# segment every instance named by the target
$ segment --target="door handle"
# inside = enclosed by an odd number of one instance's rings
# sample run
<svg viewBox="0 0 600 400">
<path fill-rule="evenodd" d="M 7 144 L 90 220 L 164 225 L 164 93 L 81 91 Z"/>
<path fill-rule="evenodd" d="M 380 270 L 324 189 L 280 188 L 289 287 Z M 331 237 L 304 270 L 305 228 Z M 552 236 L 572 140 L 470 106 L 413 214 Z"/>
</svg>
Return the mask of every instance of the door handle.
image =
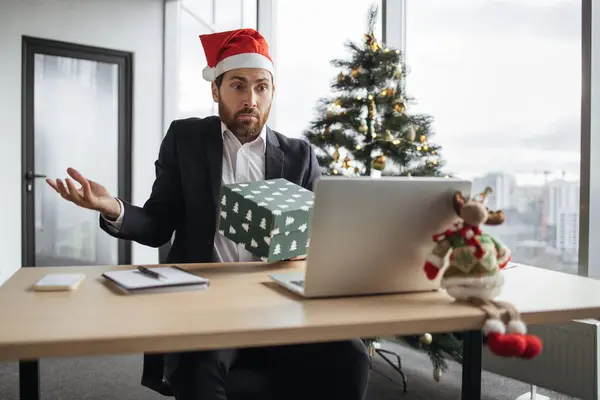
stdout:
<svg viewBox="0 0 600 400">
<path fill-rule="evenodd" d="M 46 175 L 42 174 L 35 173 L 32 171 L 27 171 L 25 174 L 25 179 L 28 180 L 32 180 L 36 178 L 46 178 Z"/>
</svg>

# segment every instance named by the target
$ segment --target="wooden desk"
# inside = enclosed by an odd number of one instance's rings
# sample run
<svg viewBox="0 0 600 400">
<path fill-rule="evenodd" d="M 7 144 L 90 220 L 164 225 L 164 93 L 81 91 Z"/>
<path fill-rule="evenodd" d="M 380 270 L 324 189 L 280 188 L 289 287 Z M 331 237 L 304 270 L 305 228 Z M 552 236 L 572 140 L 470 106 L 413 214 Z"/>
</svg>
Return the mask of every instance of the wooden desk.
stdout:
<svg viewBox="0 0 600 400">
<path fill-rule="evenodd" d="M 102 271 L 129 266 L 104 267 L 22 268 L 0 288 L 0 359 L 22 360 L 21 381 L 22 394 L 36 399 L 39 392 L 38 362 L 29 363 L 23 361 L 49 357 L 83 356 L 221 348 L 237 346 L 256 346 L 387 335 L 419 334 L 425 332 L 470 331 L 466 336 L 463 370 L 463 398 L 474 400 L 480 397 L 481 361 L 481 327 L 484 321 L 484 314 L 476 308 L 456 303 L 443 292 L 436 292 L 309 300 L 304 300 L 272 284 L 267 275 L 272 270 L 296 270 L 304 268 L 304 261 L 283 263 L 269 267 L 261 263 L 241 264 L 199 264 L 183 266 L 212 280 L 209 290 L 146 295 L 119 295 L 104 285 L 101 276 Z M 505 271 L 506 285 L 501 298 L 512 302 L 522 311 L 523 319 L 530 324 L 552 323 L 600 316 L 600 281 L 524 266 Z M 71 292 L 39 293 L 30 291 L 29 287 L 47 272 L 83 272 L 87 277 L 78 290 Z"/>
</svg>

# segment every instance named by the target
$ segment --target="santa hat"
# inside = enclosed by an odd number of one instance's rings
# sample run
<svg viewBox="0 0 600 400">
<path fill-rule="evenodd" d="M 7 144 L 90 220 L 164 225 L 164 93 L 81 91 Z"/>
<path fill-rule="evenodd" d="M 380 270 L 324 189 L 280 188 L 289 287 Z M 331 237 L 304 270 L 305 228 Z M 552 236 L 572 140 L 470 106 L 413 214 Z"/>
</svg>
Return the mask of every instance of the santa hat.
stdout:
<svg viewBox="0 0 600 400">
<path fill-rule="evenodd" d="M 214 81 L 218 76 L 227 71 L 239 68 L 260 68 L 268 70 L 272 75 L 274 71 L 273 63 L 268 51 L 268 44 L 262 35 L 255 30 L 246 28 L 236 30 L 200 35 L 200 39 L 204 49 L 207 62 L 208 65 L 203 69 L 202 74 L 203 78 L 210 82 Z"/>
</svg>

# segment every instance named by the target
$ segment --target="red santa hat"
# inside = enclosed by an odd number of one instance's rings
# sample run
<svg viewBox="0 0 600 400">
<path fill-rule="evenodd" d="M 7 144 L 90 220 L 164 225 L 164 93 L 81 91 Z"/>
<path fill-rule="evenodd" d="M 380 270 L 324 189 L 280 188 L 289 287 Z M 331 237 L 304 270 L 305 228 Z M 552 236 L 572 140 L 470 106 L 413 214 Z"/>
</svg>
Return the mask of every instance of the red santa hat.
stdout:
<svg viewBox="0 0 600 400">
<path fill-rule="evenodd" d="M 236 30 L 208 34 L 199 36 L 204 49 L 207 62 L 208 65 L 203 69 L 202 74 L 204 79 L 210 82 L 214 81 L 220 74 L 233 69 L 242 68 L 260 68 L 268 70 L 272 75 L 274 72 L 274 66 L 268 51 L 268 44 L 262 35 L 254 29 L 245 28 Z"/>
</svg>

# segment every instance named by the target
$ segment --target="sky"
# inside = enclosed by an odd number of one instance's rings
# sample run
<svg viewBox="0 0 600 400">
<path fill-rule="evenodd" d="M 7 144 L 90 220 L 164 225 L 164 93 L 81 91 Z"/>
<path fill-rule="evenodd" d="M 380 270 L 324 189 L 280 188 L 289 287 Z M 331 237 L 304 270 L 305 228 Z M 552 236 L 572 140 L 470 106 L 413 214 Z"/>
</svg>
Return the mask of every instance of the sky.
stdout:
<svg viewBox="0 0 600 400">
<path fill-rule="evenodd" d="M 580 153 L 580 119 L 581 53 L 580 23 L 581 3 L 577 0 L 407 0 L 406 60 L 408 69 L 407 90 L 419 102 L 408 109 L 408 113 L 423 113 L 433 116 L 435 135 L 431 141 L 440 144 L 447 171 L 469 178 L 496 170 L 515 174 L 519 183 L 542 183 L 544 169 L 560 175 L 563 170 L 571 180 L 579 177 Z M 300 2 L 279 0 L 276 13 L 276 43 L 272 44 L 276 65 L 276 96 L 271 127 L 289 136 L 300 137 L 314 117 L 318 99 L 330 94 L 330 84 L 340 71 L 329 64 L 332 59 L 349 57 L 343 43 L 347 40 L 361 40 L 366 30 L 366 15 L 372 0 L 304 0 Z M 198 91 L 206 92 L 208 86 L 192 76 L 200 72 L 205 59 L 197 37 L 196 25 L 184 49 L 185 64 L 196 67 L 183 70 L 187 81 L 195 83 L 184 88 L 186 98 L 197 98 Z M 210 107 L 211 101 L 209 96 L 202 101 L 202 107 Z M 381 39 L 381 23 L 375 31 Z"/>
</svg>

